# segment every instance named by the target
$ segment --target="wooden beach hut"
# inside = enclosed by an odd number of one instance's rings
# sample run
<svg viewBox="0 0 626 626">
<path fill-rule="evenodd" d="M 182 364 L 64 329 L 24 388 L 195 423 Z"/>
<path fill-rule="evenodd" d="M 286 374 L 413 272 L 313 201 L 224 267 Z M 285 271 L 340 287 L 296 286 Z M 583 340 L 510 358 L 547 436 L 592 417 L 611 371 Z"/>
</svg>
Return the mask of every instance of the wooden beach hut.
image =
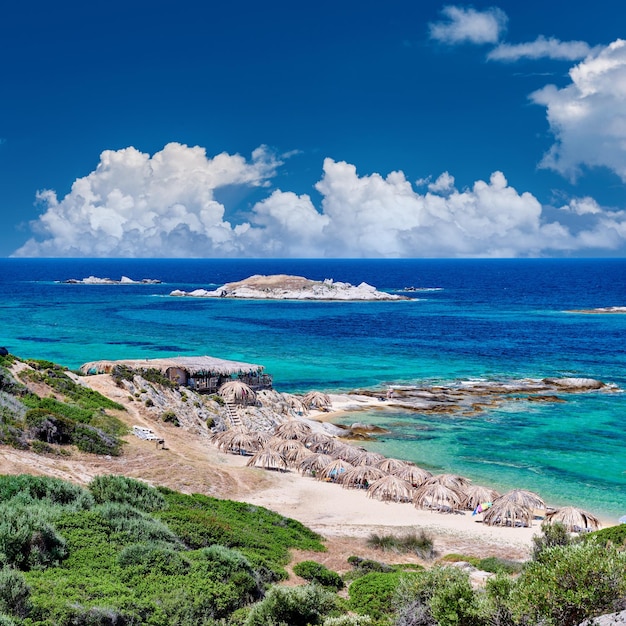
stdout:
<svg viewBox="0 0 626 626">
<path fill-rule="evenodd" d="M 85 363 L 80 367 L 80 371 L 85 374 L 92 374 L 113 373 L 116 368 L 122 367 L 130 369 L 140 375 L 149 370 L 156 370 L 173 382 L 179 385 L 186 386 L 198 392 L 205 393 L 216 393 L 222 385 L 230 380 L 237 379 L 249 386 L 254 391 L 272 388 L 272 379 L 270 375 L 264 373 L 264 366 L 261 365 L 221 359 L 209 356 L 195 356 L 193 357 L 179 357 L 148 359 L 102 360 Z"/>
</svg>

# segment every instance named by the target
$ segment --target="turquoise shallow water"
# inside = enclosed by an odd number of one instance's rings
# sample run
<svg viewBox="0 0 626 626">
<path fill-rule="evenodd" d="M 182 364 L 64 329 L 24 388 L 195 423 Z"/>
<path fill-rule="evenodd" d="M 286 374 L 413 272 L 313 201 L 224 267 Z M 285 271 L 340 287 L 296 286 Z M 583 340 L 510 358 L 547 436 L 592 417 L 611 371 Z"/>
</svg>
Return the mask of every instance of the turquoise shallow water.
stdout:
<svg viewBox="0 0 626 626">
<path fill-rule="evenodd" d="M 24 260 L 0 259 L 0 343 L 19 356 L 47 358 L 74 368 L 86 361 L 107 358 L 136 358 L 188 354 L 204 354 L 264 364 L 281 391 L 304 391 L 311 388 L 342 390 L 391 384 L 451 383 L 468 378 L 504 379 L 525 377 L 578 376 L 597 378 L 626 389 L 626 315 L 574 315 L 566 310 L 626 304 L 626 260 L 508 260 L 494 261 L 410 260 L 344 261 L 96 260 Z M 626 513 L 625 397 L 624 393 L 570 395 L 564 404 L 513 403 L 470 417 L 430 416 L 408 413 L 358 415 L 389 427 L 392 433 L 368 445 L 387 454 L 415 460 L 437 471 L 453 471 L 504 489 L 514 486 L 536 490 L 552 503 L 576 502 L 612 519 Z M 411 292 L 417 301 L 379 303 L 273 302 L 183 299 L 168 297 L 170 290 L 214 286 L 254 274 L 289 273 L 358 283 L 363 280 L 385 290 L 400 290 L 408 286 L 442 290 Z M 113 286 L 65 285 L 54 281 L 91 275 L 162 279 L 162 285 Z"/>
</svg>

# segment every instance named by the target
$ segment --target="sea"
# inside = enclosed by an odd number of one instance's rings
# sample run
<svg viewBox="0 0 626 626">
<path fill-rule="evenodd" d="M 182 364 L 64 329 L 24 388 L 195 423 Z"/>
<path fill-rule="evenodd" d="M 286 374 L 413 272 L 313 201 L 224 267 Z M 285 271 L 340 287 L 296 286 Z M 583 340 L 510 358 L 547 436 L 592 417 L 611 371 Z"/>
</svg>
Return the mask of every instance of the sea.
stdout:
<svg viewBox="0 0 626 626">
<path fill-rule="evenodd" d="M 598 379 L 612 386 L 612 391 L 562 395 L 562 403 L 532 403 L 514 400 L 470 415 L 424 414 L 402 410 L 362 411 L 344 416 L 343 422 L 363 421 L 383 426 L 388 432 L 363 445 L 388 456 L 411 460 L 435 473 L 455 472 L 501 491 L 519 487 L 537 492 L 553 507 L 572 503 L 615 523 L 626 511 L 626 314 L 590 315 L 571 311 L 626 305 L 626 259 L 399 260 L 31 259 L 0 259 L 0 344 L 19 357 L 52 360 L 73 369 L 91 360 L 206 355 L 265 365 L 279 391 L 297 393 L 315 389 L 338 393 L 364 388 L 384 389 L 394 385 L 453 385 L 472 380 L 506 381 L 524 378 L 581 377 Z M 363 280 L 381 290 L 409 295 L 410 301 L 361 302 L 268 301 L 170 297 L 171 290 L 209 289 L 256 274 L 281 273 L 360 284 Z M 91 277 L 158 279 L 160 284 L 104 285 L 65 284 L 61 281 Z"/>
</svg>

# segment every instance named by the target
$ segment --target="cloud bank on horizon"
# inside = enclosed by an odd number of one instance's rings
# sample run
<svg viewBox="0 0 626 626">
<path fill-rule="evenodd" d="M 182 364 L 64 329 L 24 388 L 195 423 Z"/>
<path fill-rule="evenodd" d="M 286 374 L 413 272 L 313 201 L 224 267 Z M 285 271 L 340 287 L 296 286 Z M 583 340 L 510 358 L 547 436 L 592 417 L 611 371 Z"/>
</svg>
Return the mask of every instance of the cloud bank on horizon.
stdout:
<svg viewBox="0 0 626 626">
<path fill-rule="evenodd" d="M 592 197 L 571 198 L 560 206 L 543 206 L 531 192 L 512 188 L 499 170 L 463 189 L 457 189 L 452 173 L 444 172 L 436 178 L 410 183 L 402 171 L 358 175 L 356 165 L 326 157 L 316 189 L 322 199 L 317 207 L 309 195 L 270 188 L 283 160 L 263 146 L 254 151 L 250 159 L 224 153 L 209 158 L 203 148 L 171 143 L 152 156 L 131 148 L 103 152 L 95 170 L 74 182 L 70 192 L 61 199 L 50 189 L 37 194 L 45 210 L 31 226 L 34 235 L 12 256 L 185 257 L 507 257 L 606 252 L 626 246 L 626 210 L 602 207 Z M 492 45 L 485 59 L 510 63 L 524 58 L 580 61 L 569 70 L 570 83 L 562 88 L 549 84 L 529 95 L 530 102 L 544 107 L 554 143 L 538 164 L 572 180 L 581 177 L 588 168 L 605 167 L 626 182 L 626 40 L 595 47 L 580 41 L 565 42 L 540 36 L 532 42 L 512 44 L 503 41 L 508 17 L 498 7 L 484 11 L 447 5 L 442 10 L 443 21 L 430 24 L 430 39 L 444 45 Z M 235 223 L 227 218 L 227 207 L 216 199 L 222 189 L 235 186 L 268 188 L 268 194 Z"/>
</svg>

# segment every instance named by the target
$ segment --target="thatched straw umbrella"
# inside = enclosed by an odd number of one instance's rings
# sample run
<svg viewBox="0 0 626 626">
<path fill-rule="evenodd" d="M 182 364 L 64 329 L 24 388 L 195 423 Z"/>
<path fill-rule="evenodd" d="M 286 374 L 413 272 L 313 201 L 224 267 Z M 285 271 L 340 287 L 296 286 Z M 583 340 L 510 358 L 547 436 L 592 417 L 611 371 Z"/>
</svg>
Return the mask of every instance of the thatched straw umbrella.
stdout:
<svg viewBox="0 0 626 626">
<path fill-rule="evenodd" d="M 305 404 L 302 397 L 295 395 L 287 393 L 283 393 L 282 395 L 289 408 L 293 410 L 297 413 L 304 415 L 309 412 L 308 408 Z"/>
<path fill-rule="evenodd" d="M 370 451 L 363 451 L 357 459 L 357 465 L 368 465 L 377 466 L 381 462 L 385 460 L 385 458 L 382 454 Z"/>
<path fill-rule="evenodd" d="M 349 444 L 340 442 L 336 442 L 336 444 L 333 450 L 332 455 L 333 457 L 342 459 L 349 462 L 354 465 L 357 463 L 358 458 L 364 450 Z"/>
<path fill-rule="evenodd" d="M 303 440 L 306 446 L 314 452 L 329 454 L 333 453 L 337 445 L 336 439 L 323 433 L 312 433 Z"/>
<path fill-rule="evenodd" d="M 212 441 L 220 450 L 237 454 L 252 454 L 257 451 L 261 447 L 258 439 L 255 434 L 242 427 L 238 427 L 225 430 L 216 434 L 212 437 Z"/>
<path fill-rule="evenodd" d="M 233 380 L 225 383 L 218 390 L 219 395 L 227 402 L 231 402 L 244 405 L 252 404 L 256 403 L 256 395 L 250 386 L 239 380 Z"/>
<path fill-rule="evenodd" d="M 432 477 L 432 474 L 426 470 L 417 466 L 409 465 L 407 467 L 391 472 L 391 473 L 408 482 L 414 487 L 418 487 Z"/>
<path fill-rule="evenodd" d="M 288 421 L 287 421 L 280 425 L 275 429 L 274 433 L 284 439 L 294 439 L 303 440 L 312 432 L 310 425 L 304 422 L 293 419 Z"/>
<path fill-rule="evenodd" d="M 287 463 L 283 455 L 276 451 L 266 447 L 259 451 L 248 461 L 247 465 L 253 467 L 257 467 L 270 470 L 284 471 L 288 471 Z"/>
<path fill-rule="evenodd" d="M 480 505 L 486 503 L 492 503 L 501 496 L 496 490 L 478 485 L 470 485 L 464 489 L 464 493 L 463 508 L 470 510 L 475 510 Z"/>
<path fill-rule="evenodd" d="M 326 465 L 334 459 L 331 456 L 319 453 L 314 453 L 309 456 L 304 457 L 297 465 L 298 470 L 304 475 L 308 474 L 314 476 Z"/>
<path fill-rule="evenodd" d="M 471 481 L 468 479 L 457 475 L 449 474 L 432 475 L 432 478 L 428 479 L 428 482 L 437 483 L 442 485 L 459 491 L 463 491 L 470 485 Z"/>
<path fill-rule="evenodd" d="M 299 463 L 307 457 L 312 456 L 316 454 L 304 446 L 304 445 L 299 448 L 296 448 L 285 451 L 284 455 L 289 464 L 298 467 Z"/>
<path fill-rule="evenodd" d="M 389 475 L 372 482 L 368 489 L 368 497 L 378 499 L 383 501 L 404 502 L 410 502 L 413 496 L 413 488 L 411 484 L 393 475 Z"/>
<path fill-rule="evenodd" d="M 379 479 L 383 478 L 388 474 L 381 469 L 373 466 L 365 465 L 360 465 L 346 472 L 341 476 L 341 482 L 344 488 L 359 489 L 367 489 L 369 485 Z"/>
<path fill-rule="evenodd" d="M 463 497 L 461 493 L 457 490 L 437 482 L 427 481 L 416 490 L 413 500 L 414 505 L 419 508 L 435 510 L 442 512 L 452 513 L 460 509 Z"/>
<path fill-rule="evenodd" d="M 267 441 L 266 446 L 278 452 L 284 456 L 286 456 L 288 451 L 306 449 L 305 445 L 301 441 L 294 439 L 283 439 L 283 438 L 274 436 Z"/>
<path fill-rule="evenodd" d="M 600 521 L 593 515 L 583 510 L 571 506 L 567 506 L 547 513 L 546 520 L 550 523 L 562 523 L 569 532 L 583 532 L 597 530 L 600 526 Z"/>
<path fill-rule="evenodd" d="M 343 473 L 344 474 L 355 466 L 341 459 L 333 459 L 331 462 L 325 465 L 317 472 L 315 478 L 318 480 L 322 480 L 332 482 L 341 482 Z"/>
<path fill-rule="evenodd" d="M 524 490 L 514 490 L 502 496 L 502 498 L 509 502 L 523 506 L 532 511 L 536 509 L 545 509 L 546 507 L 545 502 L 536 494 L 532 492 Z"/>
<path fill-rule="evenodd" d="M 392 458 L 385 458 L 375 465 L 382 470 L 387 473 L 392 473 L 397 475 L 397 471 L 407 468 L 410 465 L 406 462 Z"/>
<path fill-rule="evenodd" d="M 531 527 L 534 515 L 533 510 L 519 503 L 506 499 L 506 496 L 502 496 L 493 502 L 493 505 L 483 513 L 483 523 L 491 526 L 495 525 L 502 526 L 518 526 Z"/>
<path fill-rule="evenodd" d="M 304 405 L 308 408 L 314 408 L 320 409 L 325 408 L 331 406 L 331 402 L 330 397 L 326 394 L 322 392 L 318 391 L 311 391 L 304 395 L 303 400 Z"/>
</svg>

